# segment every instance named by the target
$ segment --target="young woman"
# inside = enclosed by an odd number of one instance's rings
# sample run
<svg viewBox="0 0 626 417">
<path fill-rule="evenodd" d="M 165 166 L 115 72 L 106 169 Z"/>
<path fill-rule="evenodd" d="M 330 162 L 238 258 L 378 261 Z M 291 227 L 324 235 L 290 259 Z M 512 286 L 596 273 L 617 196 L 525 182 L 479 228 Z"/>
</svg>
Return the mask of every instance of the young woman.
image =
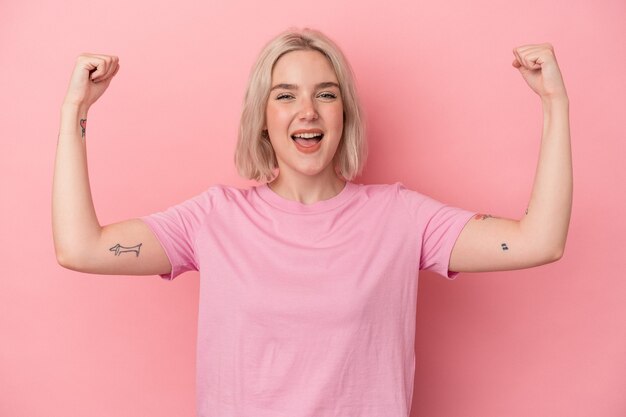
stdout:
<svg viewBox="0 0 626 417">
<path fill-rule="evenodd" d="M 58 261 L 64 267 L 89 273 L 125 275 L 157 275 L 170 280 L 188 270 L 200 271 L 197 364 L 197 408 L 199 416 L 408 416 L 411 406 L 415 365 L 414 340 L 418 272 L 427 269 L 453 280 L 459 273 L 527 268 L 559 260 L 564 250 L 571 210 L 572 182 L 567 96 L 551 44 L 529 45 L 515 48 L 513 65 L 543 101 L 544 127 L 538 169 L 528 210 L 521 220 L 498 218 L 446 205 L 401 184 L 363 184 L 351 182 L 363 169 L 367 154 L 363 120 L 350 66 L 338 47 L 319 31 L 292 29 L 281 34 L 266 45 L 253 68 L 244 101 L 235 161 L 240 174 L 261 184 L 246 190 L 217 184 L 168 210 L 100 227 L 94 211 L 87 175 L 85 138 L 88 109 L 106 89 L 119 69 L 118 57 L 83 53 L 78 57 L 63 106 L 53 188 L 53 232 Z"/>
</svg>

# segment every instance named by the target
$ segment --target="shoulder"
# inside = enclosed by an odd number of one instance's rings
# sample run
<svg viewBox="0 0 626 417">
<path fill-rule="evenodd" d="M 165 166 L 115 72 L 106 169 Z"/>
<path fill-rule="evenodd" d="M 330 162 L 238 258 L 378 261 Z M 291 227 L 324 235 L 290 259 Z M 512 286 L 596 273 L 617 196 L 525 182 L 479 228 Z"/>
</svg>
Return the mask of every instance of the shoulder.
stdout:
<svg viewBox="0 0 626 417">
<path fill-rule="evenodd" d="M 249 204 L 252 196 L 255 190 L 255 187 L 246 188 L 223 184 L 220 183 L 209 186 L 205 191 L 198 195 L 204 204 L 214 207 L 225 205 L 234 205 Z"/>
<path fill-rule="evenodd" d="M 407 187 L 403 182 L 397 181 L 397 182 L 385 184 L 359 184 L 361 194 L 365 196 L 367 201 L 376 205 L 385 206 L 388 210 L 396 206 L 398 210 L 410 213 L 412 217 L 414 214 L 424 202 L 428 200 L 428 197 L 418 192 Z"/>
<path fill-rule="evenodd" d="M 360 192 L 364 193 L 370 196 L 385 196 L 387 197 L 399 194 L 399 190 L 403 188 L 406 189 L 406 187 L 400 182 L 394 182 L 396 183 L 384 184 L 379 183 L 373 184 L 356 184 L 359 188 Z"/>
<path fill-rule="evenodd" d="M 436 211 L 444 205 L 443 203 L 427 194 L 421 192 L 407 186 L 403 182 L 397 181 L 382 188 L 380 192 L 385 193 L 390 200 L 396 201 L 406 209 L 413 216 L 414 216 L 422 212 Z"/>
<path fill-rule="evenodd" d="M 403 182 L 397 181 L 397 182 L 386 184 L 362 184 L 363 191 L 372 196 L 379 196 L 395 200 L 410 201 L 416 202 L 417 201 L 423 201 L 429 197 L 406 186 Z"/>
</svg>

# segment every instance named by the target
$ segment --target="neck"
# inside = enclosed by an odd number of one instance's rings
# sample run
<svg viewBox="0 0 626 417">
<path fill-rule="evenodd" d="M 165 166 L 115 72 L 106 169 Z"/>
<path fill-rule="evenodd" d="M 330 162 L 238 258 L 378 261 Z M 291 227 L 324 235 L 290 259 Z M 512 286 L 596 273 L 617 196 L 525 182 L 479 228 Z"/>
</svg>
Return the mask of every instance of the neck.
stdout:
<svg viewBox="0 0 626 417">
<path fill-rule="evenodd" d="M 315 176 L 301 175 L 289 175 L 279 174 L 268 186 L 272 191 L 284 198 L 290 200 L 297 201 L 304 204 L 311 204 L 332 198 L 341 192 L 345 186 L 346 181 L 340 178 L 332 171 L 326 170 L 326 173 L 321 173 Z"/>
</svg>

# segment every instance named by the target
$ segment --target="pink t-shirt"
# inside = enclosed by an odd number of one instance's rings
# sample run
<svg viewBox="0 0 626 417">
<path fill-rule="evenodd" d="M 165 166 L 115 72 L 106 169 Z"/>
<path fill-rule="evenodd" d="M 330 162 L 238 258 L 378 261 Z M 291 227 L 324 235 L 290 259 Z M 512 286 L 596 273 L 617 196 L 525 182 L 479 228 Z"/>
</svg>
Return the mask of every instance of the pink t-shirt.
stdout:
<svg viewBox="0 0 626 417">
<path fill-rule="evenodd" d="M 200 271 L 200 283 L 197 352 L 197 416 L 203 417 L 406 417 L 410 413 L 415 369 L 414 348 L 418 270 L 430 270 L 452 280 L 459 274 L 447 269 L 452 248 L 463 227 L 475 213 L 447 205 L 405 187 L 402 183 L 365 185 L 347 182 L 343 190 L 334 197 L 308 205 L 281 197 L 265 184 L 245 189 L 216 184 L 198 195 L 163 211 L 142 217 L 161 243 L 172 265 L 172 272 L 160 276 L 170 280 L 188 270 Z"/>
</svg>

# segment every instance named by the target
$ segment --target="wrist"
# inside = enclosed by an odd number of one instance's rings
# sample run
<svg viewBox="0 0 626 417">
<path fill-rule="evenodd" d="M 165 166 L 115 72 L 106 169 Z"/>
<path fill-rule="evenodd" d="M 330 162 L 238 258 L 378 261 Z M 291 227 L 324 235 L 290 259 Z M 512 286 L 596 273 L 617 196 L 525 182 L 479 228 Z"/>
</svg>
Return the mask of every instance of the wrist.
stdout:
<svg viewBox="0 0 626 417">
<path fill-rule="evenodd" d="M 559 95 L 551 96 L 547 96 L 541 97 L 542 104 L 546 105 L 561 104 L 569 104 L 569 99 L 567 95 L 565 94 L 561 94 Z"/>
<path fill-rule="evenodd" d="M 66 102 L 64 102 L 61 107 L 61 114 L 69 116 L 76 116 L 82 118 L 86 118 L 89 110 L 88 106 L 81 104 Z"/>
<path fill-rule="evenodd" d="M 70 134 L 74 135 L 77 134 L 84 135 L 84 127 L 86 123 L 83 119 L 87 120 L 88 107 L 71 103 L 63 103 L 61 110 L 60 125 L 59 134 Z"/>
<path fill-rule="evenodd" d="M 567 117 L 569 110 L 569 101 L 567 96 L 561 96 L 557 97 L 541 97 L 542 107 L 543 113 L 545 118 L 549 118 L 554 116 L 563 115 Z"/>
</svg>

